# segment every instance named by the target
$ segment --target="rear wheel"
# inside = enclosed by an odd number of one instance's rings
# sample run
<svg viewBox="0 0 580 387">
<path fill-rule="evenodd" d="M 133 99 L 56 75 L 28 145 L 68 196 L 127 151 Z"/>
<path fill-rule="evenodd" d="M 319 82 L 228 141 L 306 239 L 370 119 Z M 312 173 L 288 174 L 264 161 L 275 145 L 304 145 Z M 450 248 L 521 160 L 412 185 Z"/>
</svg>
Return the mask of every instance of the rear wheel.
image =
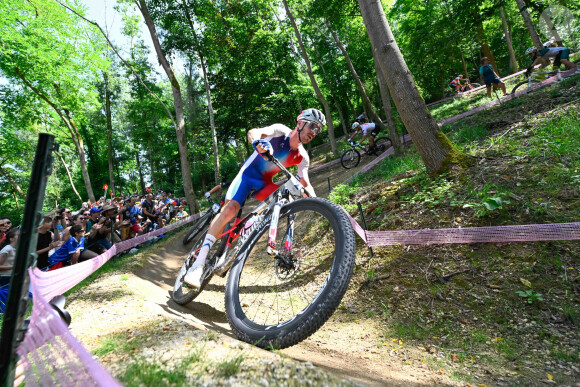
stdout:
<svg viewBox="0 0 580 387">
<path fill-rule="evenodd" d="M 518 90 L 522 90 L 528 86 L 529 82 L 531 82 L 531 84 L 536 84 L 541 82 L 537 80 L 526 81 L 528 80 L 519 83 L 512 89 L 511 94 L 515 94 Z"/>
<path fill-rule="evenodd" d="M 346 169 L 350 169 L 355 167 L 359 164 L 361 156 L 358 150 L 352 148 L 344 152 L 344 153 L 341 158 L 341 165 Z"/>
<path fill-rule="evenodd" d="M 179 305 L 183 305 L 187 304 L 197 297 L 203 290 L 211 278 L 211 275 L 204 279 L 200 288 L 197 289 L 185 283 L 183 280 L 187 272 L 194 262 L 205 238 L 210 222 L 208 221 L 204 228 L 200 229 L 191 240 L 193 241 L 193 246 L 181 267 L 175 281 L 172 295 L 172 299 Z"/>
<path fill-rule="evenodd" d="M 200 217 L 191 227 L 189 231 L 185 235 L 182 242 L 185 245 L 189 244 L 193 240 L 194 240 L 199 233 L 203 231 L 205 227 L 210 224 L 212 212 L 213 211 L 209 210 Z"/>
<path fill-rule="evenodd" d="M 391 141 L 389 137 L 385 136 L 381 136 L 374 140 L 374 143 L 376 147 L 376 152 L 374 154 L 379 155 L 388 149 L 391 145 Z"/>
<path fill-rule="evenodd" d="M 473 89 L 477 88 L 481 86 L 481 84 L 477 83 L 470 83 L 470 85 L 469 89 Z"/>
<path fill-rule="evenodd" d="M 319 198 L 308 198 L 295 201 L 283 207 L 279 217 L 276 244 L 281 251 L 274 257 L 267 254 L 267 246 L 271 216 L 267 217 L 251 235 L 234 262 L 227 281 L 225 298 L 226 314 L 231 327 L 240 340 L 262 347 L 284 348 L 298 343 L 319 329 L 335 311 L 347 289 L 353 271 L 355 259 L 355 242 L 353 229 L 344 210 L 328 200 Z M 288 229 L 294 230 L 290 245 L 285 243 Z"/>
</svg>

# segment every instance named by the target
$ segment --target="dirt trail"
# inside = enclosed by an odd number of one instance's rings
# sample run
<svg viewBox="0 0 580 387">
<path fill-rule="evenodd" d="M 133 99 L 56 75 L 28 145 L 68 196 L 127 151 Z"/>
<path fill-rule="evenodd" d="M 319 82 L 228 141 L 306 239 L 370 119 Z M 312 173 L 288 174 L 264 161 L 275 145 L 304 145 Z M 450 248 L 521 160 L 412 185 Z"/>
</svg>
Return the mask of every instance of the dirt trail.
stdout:
<svg viewBox="0 0 580 387">
<path fill-rule="evenodd" d="M 321 329 L 305 341 L 293 347 L 280 351 L 285 355 L 301 361 L 309 361 L 317 366 L 344 377 L 372 386 L 395 385 L 405 386 L 450 385 L 458 385 L 443 375 L 439 375 L 428 369 L 415 349 L 405 347 L 404 343 L 385 342 L 377 318 L 354 319 L 349 311 L 339 309 Z M 215 276 L 200 296 L 188 305 L 180 306 L 171 300 L 171 293 L 175 277 L 188 251 L 181 243 L 181 238 L 177 238 L 174 243 L 168 244 L 156 253 L 148 257 L 148 262 L 136 275 L 153 284 L 147 291 L 151 291 L 164 310 L 173 316 L 178 316 L 194 326 L 219 332 L 234 338 L 227 322 L 224 310 L 224 293 L 225 279 Z M 318 196 L 328 196 L 328 178 L 332 187 L 351 176 L 375 157 L 362 156 L 361 163 L 356 169 L 346 170 L 338 164 L 315 172 L 310 177 Z M 255 204 L 250 202 L 246 205 L 250 208 Z"/>
</svg>

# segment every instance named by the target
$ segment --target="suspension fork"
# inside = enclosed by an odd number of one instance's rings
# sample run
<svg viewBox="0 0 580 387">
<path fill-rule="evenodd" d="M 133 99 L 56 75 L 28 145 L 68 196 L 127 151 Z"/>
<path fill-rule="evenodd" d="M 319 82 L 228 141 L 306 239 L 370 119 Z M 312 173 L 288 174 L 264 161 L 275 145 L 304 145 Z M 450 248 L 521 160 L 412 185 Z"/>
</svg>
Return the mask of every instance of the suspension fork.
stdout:
<svg viewBox="0 0 580 387">
<path fill-rule="evenodd" d="M 280 192 L 276 193 L 276 199 L 272 209 L 272 213 L 268 237 L 267 253 L 275 257 L 278 253 L 276 242 L 277 231 L 280 212 L 282 207 L 285 203 Z"/>
</svg>

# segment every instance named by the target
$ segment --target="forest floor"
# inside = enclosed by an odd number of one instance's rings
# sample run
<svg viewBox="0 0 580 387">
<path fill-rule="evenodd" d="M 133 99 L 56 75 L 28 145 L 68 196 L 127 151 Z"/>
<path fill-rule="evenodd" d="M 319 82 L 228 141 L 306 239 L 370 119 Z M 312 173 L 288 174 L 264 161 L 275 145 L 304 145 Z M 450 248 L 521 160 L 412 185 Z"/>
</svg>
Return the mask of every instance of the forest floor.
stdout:
<svg viewBox="0 0 580 387">
<path fill-rule="evenodd" d="M 234 340 L 224 315 L 224 280 L 217 277 L 195 301 L 184 307 L 172 303 L 170 294 L 175 274 L 186 252 L 181 243 L 180 232 L 149 248 L 114 260 L 69 293 L 67 308 L 73 316 L 71 330 L 124 385 L 402 385 L 507 386 L 580 385 L 580 242 L 574 241 L 378 247 L 372 257 L 359 239 L 356 266 L 351 285 L 337 311 L 320 330 L 296 346 L 279 351 L 264 351 Z M 351 174 L 337 165 L 311 176 L 319 196 L 327 196 L 329 177 L 333 191 L 330 196 L 360 221 L 355 203 L 362 203 L 370 230 L 390 230 L 568 222 L 580 220 L 580 74 L 567 80 L 441 128 L 462 151 L 474 156 L 474 166 L 433 179 L 426 174 L 412 146 L 404 158 L 389 158 L 367 174 L 356 178 L 348 185 L 336 185 Z"/>
</svg>

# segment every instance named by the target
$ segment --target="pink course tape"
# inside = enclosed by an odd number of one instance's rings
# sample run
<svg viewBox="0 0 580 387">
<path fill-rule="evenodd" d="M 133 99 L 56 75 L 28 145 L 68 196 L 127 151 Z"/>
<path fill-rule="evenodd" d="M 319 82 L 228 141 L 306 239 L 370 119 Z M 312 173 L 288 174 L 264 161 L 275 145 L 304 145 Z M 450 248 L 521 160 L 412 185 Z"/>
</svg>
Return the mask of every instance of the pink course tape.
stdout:
<svg viewBox="0 0 580 387">
<path fill-rule="evenodd" d="M 580 222 L 573 223 L 543 224 L 462 228 L 408 230 L 386 231 L 365 231 L 369 246 L 425 244 L 479 243 L 490 243 L 534 241 L 565 240 L 580 240 Z"/>
</svg>

